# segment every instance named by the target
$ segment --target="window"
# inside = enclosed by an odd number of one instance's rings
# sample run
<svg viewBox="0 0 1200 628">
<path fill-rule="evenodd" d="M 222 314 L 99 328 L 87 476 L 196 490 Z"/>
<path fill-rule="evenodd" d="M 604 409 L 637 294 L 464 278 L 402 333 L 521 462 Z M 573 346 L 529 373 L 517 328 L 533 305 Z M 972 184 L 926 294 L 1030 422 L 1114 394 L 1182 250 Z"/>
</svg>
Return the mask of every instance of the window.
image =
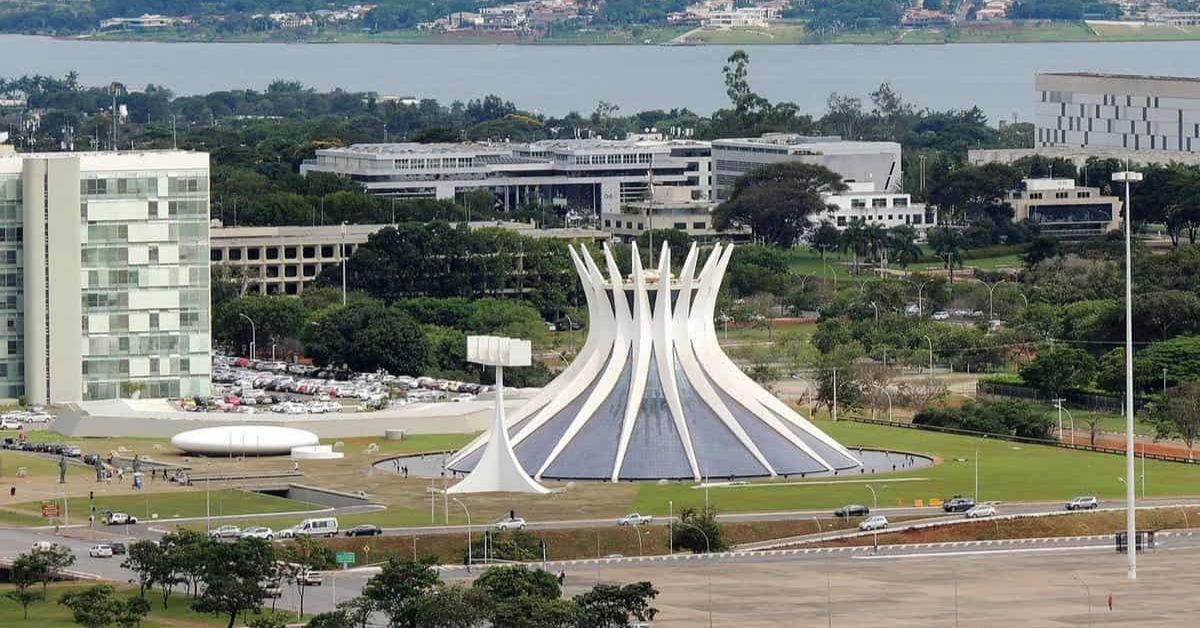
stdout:
<svg viewBox="0 0 1200 628">
<path fill-rule="evenodd" d="M 837 226 L 841 227 L 845 227 L 847 224 L 846 217 L 844 216 L 839 215 L 838 217 L 837 215 Z"/>
<path fill-rule="evenodd" d="M 216 248 L 210 250 L 210 260 L 214 262 L 219 262 L 223 261 L 223 255 L 224 251 L 221 249 L 214 249 Z"/>
<path fill-rule="evenodd" d="M 257 248 L 251 248 L 247 250 L 247 260 L 259 260 L 261 257 L 261 250 Z"/>
<path fill-rule="evenodd" d="M 289 246 L 284 248 L 284 255 L 285 259 L 297 259 L 297 248 L 293 246 Z"/>
<path fill-rule="evenodd" d="M 1069 197 L 1069 193 L 1065 192 L 1056 192 L 1056 196 L 1055 194 L 1056 199 L 1065 199 Z"/>
<path fill-rule="evenodd" d="M 284 268 L 284 273 L 285 277 L 296 277 L 298 274 L 298 267 L 293 265 L 289 265 Z"/>
<path fill-rule="evenodd" d="M 854 209 L 862 209 L 866 207 L 866 203 L 865 199 L 851 199 L 851 207 Z"/>
<path fill-rule="evenodd" d="M 316 248 L 313 246 L 304 246 L 302 251 L 304 259 L 311 259 L 315 257 L 316 252 Z"/>
<path fill-rule="evenodd" d="M 605 219 L 604 221 L 604 225 L 606 228 L 611 227 L 611 220 L 609 219 Z"/>
<path fill-rule="evenodd" d="M 898 197 L 893 199 L 893 207 L 909 207 L 909 199 L 905 197 Z"/>
<path fill-rule="evenodd" d="M 887 208 L 887 198 L 872 198 L 872 208 Z"/>
<path fill-rule="evenodd" d="M 697 222 L 693 222 L 693 229 L 700 230 L 702 230 L 706 228 L 706 226 L 705 222 L 701 221 Z"/>
<path fill-rule="evenodd" d="M 675 222 L 677 223 L 673 223 L 673 227 L 671 228 L 678 230 L 686 230 L 687 226 L 686 222 Z"/>
<path fill-rule="evenodd" d="M 330 245 L 326 245 L 321 247 L 321 257 L 328 258 L 333 257 L 334 253 L 334 247 Z"/>
<path fill-rule="evenodd" d="M 229 253 L 229 259 L 232 261 L 240 261 L 242 258 L 242 249 L 231 249 L 227 252 Z"/>
<path fill-rule="evenodd" d="M 280 251 L 278 247 L 270 247 L 266 249 L 266 258 L 269 260 L 275 260 L 279 258 Z"/>
<path fill-rule="evenodd" d="M 1077 193 L 1077 198 L 1090 198 L 1091 194 L 1090 191 L 1081 191 Z"/>
<path fill-rule="evenodd" d="M 1029 193 L 1029 199 L 1034 200 L 1038 200 L 1042 199 L 1042 193 L 1039 192 Z"/>
<path fill-rule="evenodd" d="M 157 313 L 153 313 L 149 315 L 149 328 L 156 331 L 160 329 L 160 315 Z"/>
</svg>

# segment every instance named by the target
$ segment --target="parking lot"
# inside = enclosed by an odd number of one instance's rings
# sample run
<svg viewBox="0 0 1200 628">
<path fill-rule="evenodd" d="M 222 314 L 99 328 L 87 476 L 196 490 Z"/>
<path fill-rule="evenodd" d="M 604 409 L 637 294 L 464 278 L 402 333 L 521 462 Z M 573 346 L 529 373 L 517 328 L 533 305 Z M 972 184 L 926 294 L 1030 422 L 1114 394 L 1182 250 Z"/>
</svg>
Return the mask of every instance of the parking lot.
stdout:
<svg viewBox="0 0 1200 628">
<path fill-rule="evenodd" d="M 187 410 L 252 414 L 266 411 L 284 414 L 319 414 L 377 410 L 415 402 L 470 401 L 490 387 L 472 383 L 426 377 L 399 376 L 383 373 L 356 373 L 337 369 L 216 355 L 213 362 L 213 395 L 206 399 L 185 400 L 181 406 Z"/>
</svg>

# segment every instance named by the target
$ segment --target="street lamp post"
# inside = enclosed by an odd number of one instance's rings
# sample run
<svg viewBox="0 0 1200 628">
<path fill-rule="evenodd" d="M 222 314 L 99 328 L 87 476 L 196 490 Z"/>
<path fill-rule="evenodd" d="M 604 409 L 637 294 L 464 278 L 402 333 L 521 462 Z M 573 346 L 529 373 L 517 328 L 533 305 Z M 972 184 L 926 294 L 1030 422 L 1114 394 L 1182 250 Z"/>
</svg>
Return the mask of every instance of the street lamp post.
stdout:
<svg viewBox="0 0 1200 628">
<path fill-rule="evenodd" d="M 346 254 L 346 240 L 347 222 L 342 220 L 341 229 L 341 239 L 339 255 L 341 259 L 342 299 L 342 305 L 345 306 L 347 302 L 347 264 L 348 262 Z"/>
<path fill-rule="evenodd" d="M 1090 592 L 1090 586 L 1077 574 L 1073 574 L 1073 577 L 1084 586 L 1087 599 L 1088 615 L 1088 625 L 1092 626 L 1092 606 Z"/>
<path fill-rule="evenodd" d="M 669 500 L 669 509 L 668 522 L 669 536 L 668 540 L 669 550 L 669 554 L 673 555 L 673 524 L 674 520 L 673 513 L 673 500 Z"/>
<path fill-rule="evenodd" d="M 975 279 L 989 288 L 989 321 L 994 319 L 993 301 L 994 289 L 1002 283 L 1004 283 L 1003 279 L 1000 280 L 991 284 L 980 279 Z"/>
<path fill-rule="evenodd" d="M 918 313 L 920 317 L 923 317 L 923 301 L 922 296 L 924 287 L 933 280 L 930 279 L 920 283 L 917 287 L 918 305 Z"/>
<path fill-rule="evenodd" d="M 245 319 L 251 324 L 252 336 L 250 347 L 250 358 L 253 360 L 256 356 L 256 327 L 254 321 L 247 315 L 243 313 L 239 313 L 240 317 Z"/>
<path fill-rule="evenodd" d="M 933 347 L 931 338 L 928 334 L 924 336 L 927 341 L 929 345 L 929 376 L 930 382 L 932 385 L 934 377 L 933 356 Z"/>
<path fill-rule="evenodd" d="M 869 484 L 865 485 L 870 491 L 873 497 L 873 504 L 872 509 L 876 511 L 878 507 L 877 500 L 877 494 L 874 488 Z"/>
<path fill-rule="evenodd" d="M 892 406 L 892 397 L 890 393 L 885 386 L 874 384 L 880 391 L 884 393 L 888 400 L 888 419 L 890 423 L 893 419 Z"/>
<path fill-rule="evenodd" d="M 1144 179 L 1141 173 L 1128 170 L 1112 174 L 1113 181 L 1125 183 L 1124 225 L 1125 283 L 1125 347 L 1126 384 L 1125 399 L 1126 421 L 1126 523 L 1128 566 L 1128 578 L 1136 581 L 1136 533 L 1134 476 L 1135 472 L 1133 388 L 1133 342 L 1132 319 L 1132 266 L 1131 243 L 1132 220 L 1130 184 Z"/>
<path fill-rule="evenodd" d="M 713 624 L 711 584 L 711 563 L 709 567 L 706 571 L 708 606 L 708 622 L 709 628 L 712 628 Z M 682 521 L 678 523 L 683 526 L 689 526 L 700 532 L 706 543 L 706 554 L 711 554 L 711 545 L 706 533 L 697 524 Z"/>
<path fill-rule="evenodd" d="M 467 520 L 467 538 L 468 559 L 467 563 L 469 572 L 473 563 L 472 556 L 472 527 L 470 514 L 466 505 L 457 498 L 450 498 L 456 503 L 462 507 L 465 513 Z"/>
</svg>

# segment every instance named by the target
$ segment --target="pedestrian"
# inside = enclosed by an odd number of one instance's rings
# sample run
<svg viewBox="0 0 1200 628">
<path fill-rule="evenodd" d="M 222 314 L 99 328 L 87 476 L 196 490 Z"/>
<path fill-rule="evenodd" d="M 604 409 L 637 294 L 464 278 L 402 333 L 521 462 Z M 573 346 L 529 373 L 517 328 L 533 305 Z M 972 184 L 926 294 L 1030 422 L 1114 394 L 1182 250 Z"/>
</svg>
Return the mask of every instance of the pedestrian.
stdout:
<svg viewBox="0 0 1200 628">
<path fill-rule="evenodd" d="M 560 572 L 558 576 L 558 582 L 560 586 L 560 587 L 564 584 L 566 575 L 565 576 L 565 571 L 560 571 Z"/>
<path fill-rule="evenodd" d="M 1108 610 L 1111 612 L 1113 609 L 1113 596 L 1110 592 L 1107 596 L 1107 600 Z"/>
</svg>

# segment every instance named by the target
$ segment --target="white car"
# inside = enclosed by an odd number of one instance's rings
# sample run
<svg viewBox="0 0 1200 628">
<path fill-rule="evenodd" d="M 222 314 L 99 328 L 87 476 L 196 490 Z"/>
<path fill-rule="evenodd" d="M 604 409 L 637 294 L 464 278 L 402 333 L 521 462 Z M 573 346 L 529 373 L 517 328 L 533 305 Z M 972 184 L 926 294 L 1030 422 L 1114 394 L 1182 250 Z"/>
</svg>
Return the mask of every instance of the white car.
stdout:
<svg viewBox="0 0 1200 628">
<path fill-rule="evenodd" d="M 888 521 L 886 517 L 881 515 L 874 515 L 861 522 L 858 527 L 860 531 L 871 531 L 883 529 L 888 527 Z"/>
<path fill-rule="evenodd" d="M 497 530 L 502 531 L 513 529 L 525 530 L 527 523 L 523 518 L 517 517 L 513 517 L 511 518 L 505 518 L 495 523 L 493 527 Z"/>
<path fill-rule="evenodd" d="M 1098 508 L 1099 505 L 1096 496 L 1079 496 L 1074 498 L 1066 504 L 1066 510 L 1089 510 Z"/>
<path fill-rule="evenodd" d="M 105 514 L 104 520 L 107 525 L 116 525 L 137 524 L 137 518 L 126 513 L 116 512 L 110 512 Z"/>
<path fill-rule="evenodd" d="M 231 525 L 224 525 L 210 531 L 209 536 L 214 539 L 229 538 L 238 538 L 242 533 L 241 529 L 237 526 Z"/>
<path fill-rule="evenodd" d="M 617 522 L 619 526 L 632 526 L 647 525 L 653 523 L 653 517 L 640 515 L 639 513 L 630 513 L 621 518 Z"/>
<path fill-rule="evenodd" d="M 995 516 L 997 513 L 995 507 L 989 504 L 980 504 L 966 511 L 964 516 L 967 518 L 979 518 Z"/>
<path fill-rule="evenodd" d="M 943 311 L 935 311 L 931 316 L 932 319 L 936 321 L 944 321 L 949 320 L 950 316 L 949 312 Z"/>
<path fill-rule="evenodd" d="M 289 527 L 280 530 L 276 533 L 276 537 L 282 539 L 290 539 L 295 538 L 297 529 L 299 528 L 299 525 Z"/>
<path fill-rule="evenodd" d="M 259 527 L 249 527 L 240 531 L 240 538 L 254 538 L 266 540 L 272 540 L 274 537 L 274 531 L 268 527 L 257 526 Z"/>
<path fill-rule="evenodd" d="M 90 557 L 97 558 L 109 558 L 113 557 L 113 552 L 111 546 L 107 545 L 95 545 L 89 549 L 88 554 Z"/>
<path fill-rule="evenodd" d="M 9 419 L 0 419 L 0 430 L 19 430 L 23 429 L 23 425 L 15 420 Z"/>
</svg>

